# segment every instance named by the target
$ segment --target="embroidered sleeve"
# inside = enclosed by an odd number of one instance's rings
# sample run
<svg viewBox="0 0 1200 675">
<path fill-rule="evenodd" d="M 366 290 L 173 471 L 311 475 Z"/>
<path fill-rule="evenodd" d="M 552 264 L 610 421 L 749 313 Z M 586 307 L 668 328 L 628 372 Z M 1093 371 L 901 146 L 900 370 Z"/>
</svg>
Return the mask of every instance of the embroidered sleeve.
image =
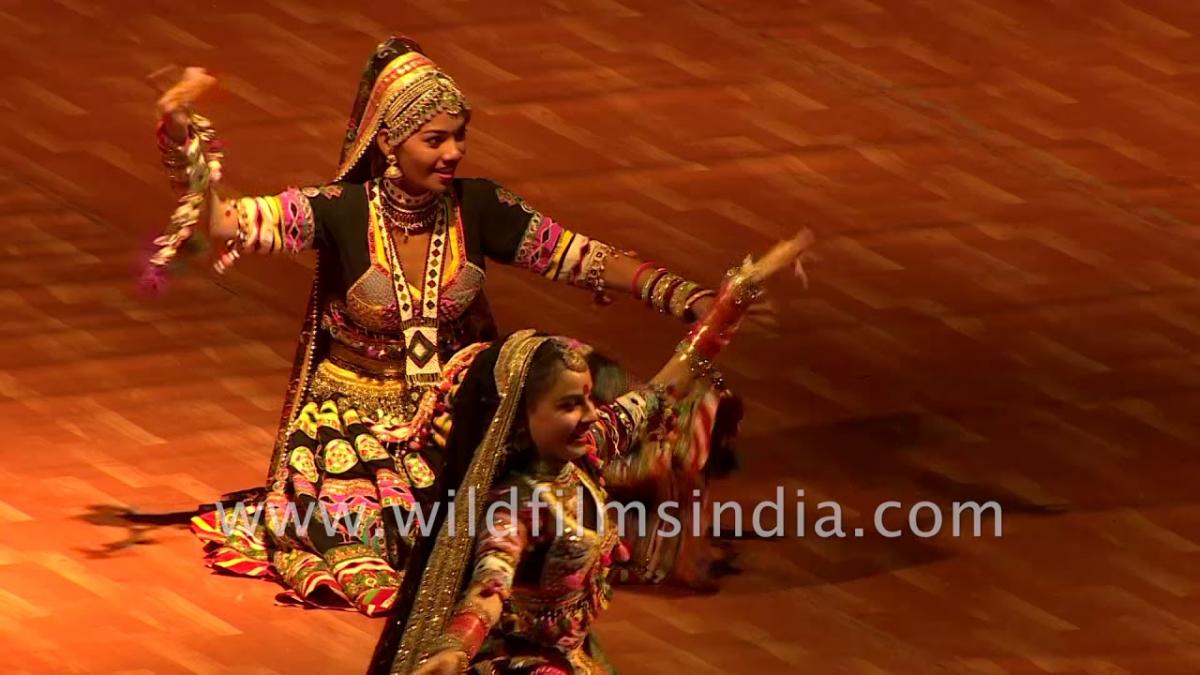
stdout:
<svg viewBox="0 0 1200 675">
<path fill-rule="evenodd" d="M 496 489 L 491 496 L 491 501 L 483 519 L 483 525 L 477 534 L 476 551 L 476 562 L 471 584 L 483 588 L 483 595 L 498 594 L 507 599 L 511 590 L 522 551 L 532 544 L 544 540 L 551 531 L 545 521 L 546 509 L 534 506 L 539 500 L 535 498 L 532 491 L 515 487 Z"/>
<path fill-rule="evenodd" d="M 433 646 L 434 651 L 451 650 L 462 652 L 464 664 L 469 662 L 478 651 L 495 621 L 481 601 L 495 596 L 503 600 L 509 597 L 512 589 L 520 556 L 529 540 L 527 527 L 511 503 L 506 503 L 494 493 L 483 523 L 483 529 L 476 534 L 475 566 L 468 591 L 455 607 L 442 635 Z"/>
<path fill-rule="evenodd" d="M 536 536 L 537 527 L 533 526 L 534 536 L 530 536 L 530 519 L 536 516 L 530 508 L 530 497 L 518 501 L 517 488 L 502 489 L 493 491 L 480 532 L 475 535 L 475 567 L 467 591 L 456 605 L 442 634 L 433 644 L 432 651 L 452 650 L 461 653 L 463 672 L 478 652 L 496 620 L 497 598 L 504 602 L 511 594 L 522 552 Z"/>
<path fill-rule="evenodd" d="M 488 218 L 484 225 L 485 252 L 491 258 L 523 268 L 552 280 L 587 288 L 596 288 L 598 279 L 603 275 L 605 260 L 614 250 L 604 243 L 568 229 L 532 207 L 519 196 L 504 187 L 491 183 L 493 193 Z"/>
<path fill-rule="evenodd" d="M 482 528 L 476 535 L 475 564 L 470 585 L 466 594 L 455 607 L 444 633 L 434 646 L 435 651 L 449 649 L 461 652 L 468 663 L 476 654 L 495 622 L 484 604 L 494 596 L 505 601 L 511 593 L 522 553 L 535 541 L 545 541 L 550 530 L 546 525 L 545 518 L 535 504 L 538 500 L 531 489 L 513 486 L 494 490 L 489 505 L 484 515 Z"/>
<path fill-rule="evenodd" d="M 688 397 L 662 410 L 658 423 L 649 425 L 644 434 L 636 440 L 629 452 L 604 465 L 603 470 L 606 483 L 611 486 L 636 486 L 671 472 L 682 472 L 692 475 L 699 475 L 707 466 L 714 433 L 714 426 L 721 399 L 721 394 L 707 387 L 701 395 Z"/>
<path fill-rule="evenodd" d="M 236 218 L 239 236 L 244 250 L 268 254 L 280 252 L 295 253 L 308 249 L 318 248 L 320 219 L 314 209 L 313 198 L 333 199 L 340 196 L 342 188 L 336 185 L 322 187 L 290 188 L 276 195 L 238 198 L 227 201 L 225 205 L 227 218 Z"/>
<path fill-rule="evenodd" d="M 593 447 L 595 461 L 601 464 L 628 455 L 635 443 L 644 439 L 651 423 L 657 420 L 664 404 L 665 394 L 657 388 L 648 385 L 620 396 L 610 404 L 597 408 L 598 418 L 588 433 L 588 440 Z"/>
</svg>

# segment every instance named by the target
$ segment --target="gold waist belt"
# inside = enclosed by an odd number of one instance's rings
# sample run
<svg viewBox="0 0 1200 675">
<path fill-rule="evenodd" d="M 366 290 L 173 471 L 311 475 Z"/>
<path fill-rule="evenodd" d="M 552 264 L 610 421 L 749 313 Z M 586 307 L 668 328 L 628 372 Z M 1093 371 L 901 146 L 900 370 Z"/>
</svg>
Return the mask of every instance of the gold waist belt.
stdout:
<svg viewBox="0 0 1200 675">
<path fill-rule="evenodd" d="M 329 360 L 342 368 L 364 376 L 387 378 L 403 378 L 405 374 L 405 361 L 385 360 L 377 359 L 366 356 L 336 341 L 331 341 Z"/>
<path fill-rule="evenodd" d="M 310 382 L 310 399 L 321 401 L 332 399 L 343 399 L 362 414 L 379 421 L 386 417 L 398 417 L 404 421 L 414 417 L 421 390 L 408 386 L 400 369 L 396 370 L 397 375 L 378 374 L 367 375 L 354 368 L 348 368 L 342 365 L 331 354 L 330 358 L 322 361 L 317 367 Z"/>
</svg>

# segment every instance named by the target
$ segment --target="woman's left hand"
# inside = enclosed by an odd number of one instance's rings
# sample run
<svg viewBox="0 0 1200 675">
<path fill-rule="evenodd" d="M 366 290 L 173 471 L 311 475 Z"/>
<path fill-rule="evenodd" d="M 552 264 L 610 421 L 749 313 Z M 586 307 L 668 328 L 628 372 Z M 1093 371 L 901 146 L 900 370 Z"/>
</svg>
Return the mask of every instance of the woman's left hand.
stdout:
<svg viewBox="0 0 1200 675">
<path fill-rule="evenodd" d="M 464 671 L 465 655 L 461 652 L 451 649 L 447 649 L 436 653 L 423 663 L 414 671 L 412 675 L 457 675 Z"/>
<path fill-rule="evenodd" d="M 744 320 L 746 324 L 752 328 L 768 332 L 775 332 L 779 327 L 779 312 L 775 304 L 767 294 L 763 293 L 746 312 Z M 700 321 L 711 311 L 715 303 L 715 297 L 707 296 L 699 299 L 691 305 L 690 309 L 696 321 Z M 794 263 L 794 271 L 806 290 L 809 285 L 808 277 L 803 265 L 805 260 L 812 260 L 811 251 L 805 250 L 797 258 Z"/>
</svg>

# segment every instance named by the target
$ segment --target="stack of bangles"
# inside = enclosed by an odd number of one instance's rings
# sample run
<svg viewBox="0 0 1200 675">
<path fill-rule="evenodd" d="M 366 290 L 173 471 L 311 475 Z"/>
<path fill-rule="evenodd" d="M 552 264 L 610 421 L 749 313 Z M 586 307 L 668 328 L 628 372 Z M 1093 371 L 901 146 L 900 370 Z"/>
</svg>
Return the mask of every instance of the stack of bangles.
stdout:
<svg viewBox="0 0 1200 675">
<path fill-rule="evenodd" d="M 165 121 L 159 120 L 156 128 L 155 135 L 158 149 L 161 155 L 163 164 L 167 169 L 168 174 L 172 187 L 180 191 L 184 191 L 189 187 L 188 168 L 189 161 L 183 149 L 187 144 L 187 139 L 180 143 L 171 138 L 167 132 Z"/>
<path fill-rule="evenodd" d="M 210 122 L 200 115 L 189 112 L 185 143 L 178 145 L 166 132 L 166 124 L 160 120 L 156 133 L 157 144 L 175 187 L 183 193 L 167 227 L 162 235 L 152 241 L 157 250 L 147 258 L 140 282 L 143 287 L 152 290 L 161 288 L 167 270 L 181 253 L 193 234 L 193 230 L 200 216 L 200 211 L 211 184 L 219 182 L 221 177 L 222 147 Z"/>
<path fill-rule="evenodd" d="M 460 672 L 467 673 L 471 660 L 481 647 L 491 628 L 491 621 L 484 609 L 473 604 L 469 603 L 459 609 L 447 625 L 442 638 L 435 644 L 432 654 L 450 650 L 456 652 L 460 660 Z"/>
<path fill-rule="evenodd" d="M 678 345 L 676 352 L 681 359 L 685 359 L 694 377 L 709 379 L 717 390 L 725 390 L 724 379 L 714 366 L 713 361 L 727 345 L 748 310 L 763 292 L 761 287 L 743 267 L 730 270 L 708 314 L 690 330 L 688 336 Z"/>
<path fill-rule="evenodd" d="M 638 267 L 634 274 L 632 285 L 633 294 L 652 308 L 686 322 L 693 322 L 696 318 L 690 308 L 701 298 L 716 296 L 715 291 L 686 280 L 651 261 L 647 261 Z M 646 282 L 642 283 L 642 276 L 646 276 Z"/>
</svg>

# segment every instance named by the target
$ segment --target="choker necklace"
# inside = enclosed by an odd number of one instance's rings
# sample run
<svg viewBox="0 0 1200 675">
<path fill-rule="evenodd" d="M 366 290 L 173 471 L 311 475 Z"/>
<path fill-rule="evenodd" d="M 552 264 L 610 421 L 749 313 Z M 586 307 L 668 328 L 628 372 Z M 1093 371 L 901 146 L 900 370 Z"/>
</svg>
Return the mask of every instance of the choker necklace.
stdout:
<svg viewBox="0 0 1200 675">
<path fill-rule="evenodd" d="M 383 180 L 382 185 L 380 204 L 384 213 L 386 224 L 401 231 L 406 242 L 410 235 L 429 231 L 435 225 L 441 200 L 437 194 L 431 191 L 418 196 L 409 195 L 391 181 Z"/>
</svg>

